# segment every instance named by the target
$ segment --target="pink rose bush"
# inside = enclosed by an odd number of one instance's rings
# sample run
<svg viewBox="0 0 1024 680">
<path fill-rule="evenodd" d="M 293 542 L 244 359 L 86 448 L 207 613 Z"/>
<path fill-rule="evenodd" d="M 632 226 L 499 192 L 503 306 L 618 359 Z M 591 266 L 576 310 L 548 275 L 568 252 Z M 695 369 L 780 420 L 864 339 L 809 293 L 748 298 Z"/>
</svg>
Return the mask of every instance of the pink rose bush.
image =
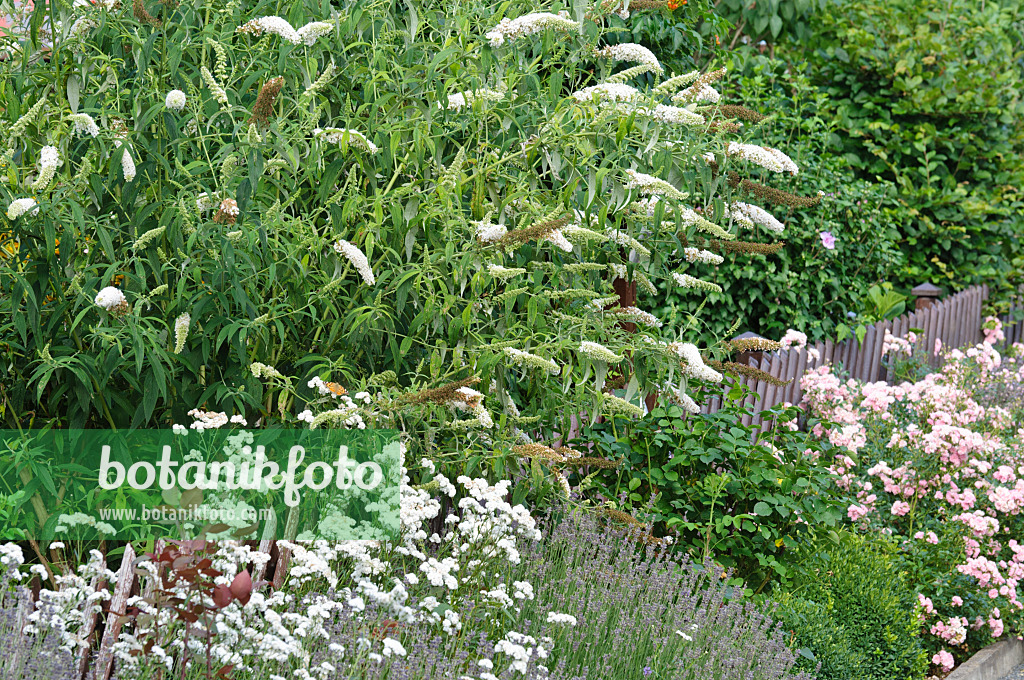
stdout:
<svg viewBox="0 0 1024 680">
<path fill-rule="evenodd" d="M 847 516 L 854 532 L 889 535 L 896 541 L 909 576 L 918 589 L 922 627 L 934 665 L 945 671 L 1000 636 L 1024 633 L 1024 428 L 1019 428 L 1020 411 L 1002 396 L 1024 384 L 1024 345 L 1016 344 L 1004 358 L 993 346 L 1003 336 L 1000 328 L 994 325 L 985 331 L 985 342 L 969 349 L 947 351 L 943 367 L 919 380 L 893 385 L 844 380 L 830 364 L 807 371 L 801 382 L 810 431 L 832 446 L 826 454 L 840 487 L 850 494 Z M 917 339 L 886 337 L 886 352 L 908 353 Z"/>
</svg>

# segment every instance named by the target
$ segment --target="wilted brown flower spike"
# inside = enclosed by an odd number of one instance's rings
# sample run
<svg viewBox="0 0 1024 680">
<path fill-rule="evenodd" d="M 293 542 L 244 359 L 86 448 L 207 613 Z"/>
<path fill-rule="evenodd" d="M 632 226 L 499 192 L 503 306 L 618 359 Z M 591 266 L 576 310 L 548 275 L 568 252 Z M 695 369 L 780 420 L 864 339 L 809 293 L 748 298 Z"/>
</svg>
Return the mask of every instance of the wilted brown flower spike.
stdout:
<svg viewBox="0 0 1024 680">
<path fill-rule="evenodd" d="M 150 14 L 146 9 L 142 0 L 133 0 L 133 13 L 135 18 L 142 23 L 148 24 L 155 27 L 161 25 L 161 21 Z"/>
<path fill-rule="evenodd" d="M 267 81 L 261 88 L 256 101 L 253 107 L 252 114 L 253 121 L 260 125 L 265 124 L 268 119 L 273 115 L 277 98 L 283 86 L 284 82 L 284 77 L 278 76 Z"/>
<path fill-rule="evenodd" d="M 708 364 L 723 372 L 735 375 L 740 375 L 773 385 L 781 387 L 789 384 L 791 380 L 781 380 L 764 371 L 751 366 L 733 362 L 728 362 L 710 361 Z"/>
<path fill-rule="evenodd" d="M 749 338 L 741 338 L 728 341 L 730 348 L 735 352 L 764 351 L 775 351 L 781 349 L 781 343 L 764 338 L 754 337 Z"/>
<path fill-rule="evenodd" d="M 399 405 L 405 405 L 429 403 L 437 403 L 442 404 L 466 398 L 456 392 L 462 387 L 469 387 L 480 382 L 479 377 L 470 377 L 436 388 L 428 389 L 400 396 L 395 402 Z"/>
<path fill-rule="evenodd" d="M 747 179 L 741 179 L 738 173 L 732 172 L 729 175 L 729 185 L 734 188 L 738 186 L 747 193 L 754 195 L 768 202 L 778 205 L 786 205 L 794 207 L 811 207 L 820 203 L 820 196 L 806 197 L 793 194 L 757 183 Z"/>
</svg>

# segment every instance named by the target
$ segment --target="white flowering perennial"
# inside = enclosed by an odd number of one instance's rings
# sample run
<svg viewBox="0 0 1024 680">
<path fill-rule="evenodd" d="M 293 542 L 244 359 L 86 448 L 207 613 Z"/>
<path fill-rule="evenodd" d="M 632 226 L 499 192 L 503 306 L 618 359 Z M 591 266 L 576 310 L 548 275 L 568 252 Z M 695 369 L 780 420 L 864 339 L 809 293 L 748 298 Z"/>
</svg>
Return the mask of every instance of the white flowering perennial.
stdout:
<svg viewBox="0 0 1024 680">
<path fill-rule="evenodd" d="M 685 363 L 684 372 L 690 377 L 700 380 L 711 382 L 721 382 L 723 378 L 722 374 L 705 365 L 697 347 L 690 343 L 671 343 L 667 346 L 680 357 Z"/>
<path fill-rule="evenodd" d="M 507 268 L 503 266 L 491 263 L 487 264 L 487 270 L 490 275 L 502 281 L 527 273 L 526 268 Z"/>
<path fill-rule="evenodd" d="M 506 93 L 503 91 L 480 88 L 482 89 L 453 93 L 448 94 L 447 110 L 455 111 L 459 111 L 468 106 L 472 106 L 474 102 L 479 101 L 490 102 L 499 101 L 504 98 Z M 442 107 L 443 105 L 440 101 L 437 106 Z"/>
<path fill-rule="evenodd" d="M 236 32 L 257 36 L 267 33 L 276 35 L 293 44 L 300 44 L 302 39 L 298 31 L 286 20 L 278 16 L 265 16 L 253 19 L 246 23 L 236 28 Z"/>
<path fill-rule="evenodd" d="M 476 228 L 476 237 L 479 242 L 484 245 L 490 245 L 495 243 L 502 239 L 507 233 L 507 228 L 503 225 L 490 222 L 490 213 L 487 213 L 482 220 L 468 222 Z"/>
<path fill-rule="evenodd" d="M 662 328 L 663 322 L 653 315 L 635 307 L 631 306 L 608 310 L 612 314 L 620 318 L 624 321 L 640 325 L 656 328 Z"/>
<path fill-rule="evenodd" d="M 560 367 L 553 361 L 525 351 L 510 347 L 504 348 L 504 351 L 514 366 L 535 368 L 549 373 L 552 375 L 558 375 L 561 371 Z"/>
<path fill-rule="evenodd" d="M 573 252 L 573 245 L 561 231 L 556 229 L 546 234 L 542 239 L 549 242 L 565 252 Z"/>
<path fill-rule="evenodd" d="M 548 29 L 564 33 L 579 33 L 582 28 L 580 24 L 570 19 L 568 13 L 555 14 L 543 12 L 525 14 L 515 19 L 504 18 L 492 29 L 485 34 L 492 47 L 500 47 L 508 41 L 512 41 L 518 38 L 535 34 Z"/>
<path fill-rule="evenodd" d="M 618 61 L 624 61 L 639 64 L 654 72 L 662 73 L 664 70 L 656 56 L 647 48 L 635 43 L 620 43 L 595 50 L 596 56 Z"/>
<path fill-rule="evenodd" d="M 367 258 L 365 254 L 357 247 L 351 243 L 340 238 L 333 246 L 334 250 L 339 254 L 343 255 L 354 265 L 366 284 L 371 286 L 375 284 L 375 279 Z"/>
<path fill-rule="evenodd" d="M 708 84 L 704 83 L 699 86 L 695 85 L 685 89 L 674 95 L 670 100 L 674 103 L 680 103 L 687 104 L 697 102 L 702 102 L 718 103 L 721 97 L 720 93 L 714 88 Z"/>
<path fill-rule="evenodd" d="M 795 176 L 799 170 L 797 166 L 790 157 L 778 149 L 756 145 L 730 142 L 726 150 L 727 155 L 737 157 L 774 172 L 781 173 L 785 172 Z"/>
<path fill-rule="evenodd" d="M 634 102 L 643 98 L 643 94 L 634 87 L 619 83 L 603 83 L 588 87 L 574 93 L 573 97 L 580 102 L 602 102 L 609 103 Z"/>
<path fill-rule="evenodd" d="M 120 313 L 127 310 L 128 304 L 124 294 L 120 289 L 112 286 L 108 286 L 100 290 L 97 294 L 94 300 L 95 304 L 103 309 L 113 313 Z"/>
<path fill-rule="evenodd" d="M 336 128 L 327 128 L 323 129 L 317 128 L 312 131 L 316 138 L 328 144 L 341 144 L 343 141 L 351 147 L 359 149 L 375 154 L 379 151 L 379 147 L 374 144 L 363 134 L 357 130 Z"/>
<path fill-rule="evenodd" d="M 629 180 L 625 187 L 629 189 L 637 189 L 641 195 L 658 195 L 679 200 L 683 200 L 687 198 L 688 194 L 681 192 L 669 183 L 661 179 L 648 174 L 637 172 L 633 170 L 626 170 Z"/>
<path fill-rule="evenodd" d="M 614 228 L 609 228 L 605 233 L 609 241 L 616 243 L 621 246 L 628 248 L 646 257 L 651 255 L 651 250 L 625 232 Z"/>
<path fill-rule="evenodd" d="M 187 313 L 183 313 L 177 317 L 174 323 L 174 336 L 175 340 L 174 353 L 179 354 L 183 351 L 188 335 L 189 328 L 191 323 L 191 316 Z"/>
<path fill-rule="evenodd" d="M 598 343 L 590 341 L 582 341 L 578 349 L 579 352 L 596 361 L 601 361 L 609 363 L 616 363 L 623 360 L 623 356 L 616 354 L 602 345 Z"/>
<path fill-rule="evenodd" d="M 449 402 L 450 406 L 457 410 L 470 412 L 474 415 L 478 425 L 484 428 L 491 428 L 494 424 L 489 412 L 483 404 L 483 394 L 469 387 L 464 386 L 455 391 L 462 397 Z"/>
<path fill-rule="evenodd" d="M 306 24 L 299 28 L 297 32 L 302 43 L 307 46 L 312 46 L 319 38 L 329 34 L 334 30 L 334 24 L 322 21 L 315 21 Z"/>
<path fill-rule="evenodd" d="M 48 186 L 53 179 L 57 169 L 63 162 L 57 148 L 53 146 L 45 146 L 40 150 L 39 169 L 39 174 L 32 187 L 37 191 L 41 190 Z"/>
<path fill-rule="evenodd" d="M 174 89 L 167 93 L 165 100 L 165 108 L 178 112 L 182 111 L 185 108 L 187 100 L 185 93 L 182 90 Z"/>
<path fill-rule="evenodd" d="M 685 288 L 698 289 L 707 292 L 722 292 L 722 288 L 719 285 L 699 279 L 684 273 L 673 272 L 672 277 L 678 285 Z"/>
<path fill-rule="evenodd" d="M 707 124 L 706 119 L 701 115 L 684 108 L 660 104 L 651 109 L 641 109 L 640 113 L 645 114 L 656 120 L 666 123 L 683 125 L 693 128 L 699 128 Z"/>
<path fill-rule="evenodd" d="M 741 202 L 734 202 L 731 207 L 731 213 L 734 219 L 745 226 L 750 226 L 759 225 L 775 233 L 781 233 L 785 230 L 785 225 L 772 215 L 762 208 L 758 206 Z"/>
<path fill-rule="evenodd" d="M 204 65 L 200 70 L 201 77 L 211 92 L 211 93 L 221 106 L 227 106 L 229 102 L 226 92 L 216 80 L 207 68 Z"/>
<path fill-rule="evenodd" d="M 712 252 L 692 247 L 687 247 L 683 249 L 684 258 L 691 263 L 699 263 L 715 265 L 721 264 L 725 259 L 721 256 Z"/>
<path fill-rule="evenodd" d="M 7 218 L 14 220 L 27 213 L 34 215 L 38 214 L 39 210 L 38 204 L 34 198 L 23 198 L 12 201 L 7 210 Z"/>
<path fill-rule="evenodd" d="M 72 115 L 70 119 L 74 127 L 75 134 L 82 135 L 88 135 L 95 138 L 99 135 L 100 130 L 94 119 L 88 114 L 81 113 Z"/>
</svg>

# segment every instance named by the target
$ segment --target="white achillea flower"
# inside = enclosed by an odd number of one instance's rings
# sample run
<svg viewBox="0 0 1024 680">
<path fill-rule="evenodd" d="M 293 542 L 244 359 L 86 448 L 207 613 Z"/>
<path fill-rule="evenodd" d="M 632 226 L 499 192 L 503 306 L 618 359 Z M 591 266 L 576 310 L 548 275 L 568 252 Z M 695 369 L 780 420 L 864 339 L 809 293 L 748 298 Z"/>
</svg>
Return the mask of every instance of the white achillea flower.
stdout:
<svg viewBox="0 0 1024 680">
<path fill-rule="evenodd" d="M 76 114 L 71 116 L 71 121 L 74 126 L 75 133 L 79 135 L 89 135 L 95 138 L 99 135 L 100 131 L 98 126 L 94 120 L 90 115 L 82 113 L 83 114 Z"/>
<path fill-rule="evenodd" d="M 704 364 L 703 360 L 697 347 L 690 343 L 671 343 L 667 346 L 687 363 L 684 371 L 687 375 L 696 379 L 711 382 L 721 382 L 724 376 Z"/>
<path fill-rule="evenodd" d="M 508 347 L 503 350 L 514 365 L 531 367 L 546 371 L 552 375 L 558 375 L 562 369 L 553 361 L 525 351 L 514 348 Z"/>
<path fill-rule="evenodd" d="M 40 150 L 39 170 L 39 174 L 36 180 L 33 184 L 33 188 L 38 191 L 43 189 L 50 184 L 55 174 L 57 169 L 63 162 L 56 147 L 52 146 L 45 146 Z"/>
<path fill-rule="evenodd" d="M 596 56 L 607 58 L 618 61 L 625 61 L 639 64 L 645 66 L 650 70 L 660 73 L 665 71 L 655 55 L 647 48 L 635 43 L 622 43 L 595 50 Z"/>
<path fill-rule="evenodd" d="M 682 287 L 702 290 L 706 292 L 722 292 L 722 287 L 716 284 L 698 279 L 690 275 L 673 272 L 672 276 L 676 283 Z"/>
<path fill-rule="evenodd" d="M 487 270 L 490 275 L 503 281 L 526 273 L 528 271 L 524 268 L 507 268 L 499 265 L 493 264 L 488 264 Z"/>
<path fill-rule="evenodd" d="M 554 612 L 548 612 L 547 617 L 547 623 L 566 624 L 574 627 L 577 623 L 577 619 L 573 615 Z"/>
<path fill-rule="evenodd" d="M 477 100 L 488 102 L 499 101 L 505 97 L 505 92 L 484 88 L 476 90 L 454 93 L 448 95 L 448 101 L 447 110 L 451 110 L 458 111 L 467 106 L 471 106 Z M 443 105 L 440 101 L 437 106 L 442 107 Z"/>
<path fill-rule="evenodd" d="M 167 93 L 165 100 L 165 107 L 171 110 L 178 112 L 182 111 L 185 107 L 187 99 L 185 94 L 182 90 L 174 89 Z"/>
<path fill-rule="evenodd" d="M 495 243 L 507 234 L 507 228 L 503 225 L 499 224 L 495 224 L 490 221 L 490 213 L 487 213 L 481 221 L 470 221 L 470 224 L 476 227 L 476 236 L 479 242 L 486 245 Z"/>
<path fill-rule="evenodd" d="M 784 224 L 762 208 L 758 206 L 741 202 L 734 202 L 731 207 L 731 214 L 737 221 L 746 226 L 760 225 L 773 232 L 781 234 L 784 230 Z M 737 219 L 737 215 L 742 216 Z"/>
<path fill-rule="evenodd" d="M 123 175 L 126 182 L 132 182 L 136 175 L 136 166 L 127 148 L 125 149 L 122 155 L 121 163 L 123 172 Z"/>
<path fill-rule="evenodd" d="M 492 47 L 499 47 L 507 41 L 511 41 L 521 37 L 538 33 L 548 28 L 565 33 L 579 33 L 582 26 L 569 18 L 567 13 L 563 12 L 558 15 L 542 12 L 525 14 L 515 19 L 504 18 L 490 31 L 485 34 Z"/>
<path fill-rule="evenodd" d="M 303 44 L 307 46 L 311 46 L 315 44 L 316 40 L 332 32 L 335 26 L 328 22 L 316 21 L 308 23 L 297 30 L 298 35 Z"/>
<path fill-rule="evenodd" d="M 608 310 L 611 313 L 621 318 L 625 321 L 644 326 L 659 328 L 663 326 L 663 322 L 653 315 L 647 312 L 631 306 L 616 309 Z"/>
<path fill-rule="evenodd" d="M 683 200 L 687 198 L 688 194 L 681 192 L 669 183 L 651 175 L 637 172 L 633 170 L 625 170 L 630 179 L 626 186 L 630 189 L 637 188 L 642 195 L 660 195 L 679 200 Z"/>
<path fill-rule="evenodd" d="M 750 144 L 743 144 L 735 142 L 730 142 L 726 153 L 730 156 L 736 156 L 774 172 L 787 172 L 795 176 L 798 172 L 798 168 L 789 156 L 777 149 Z"/>
<path fill-rule="evenodd" d="M 339 239 L 334 245 L 334 250 L 338 253 L 344 255 L 356 268 L 367 285 L 374 285 L 375 279 L 365 254 L 358 248 L 346 240 Z"/>
<path fill-rule="evenodd" d="M 616 363 L 622 361 L 623 357 L 614 353 L 609 349 L 598 343 L 590 341 L 583 341 L 577 350 L 594 360 L 612 363 Z"/>
<path fill-rule="evenodd" d="M 184 348 L 186 342 L 191 321 L 190 313 L 183 313 L 177 317 L 174 323 L 174 332 L 175 342 L 174 353 L 179 355 Z"/>
<path fill-rule="evenodd" d="M 317 128 L 313 130 L 313 135 L 323 142 L 330 144 L 340 144 L 345 140 L 350 147 L 361 149 L 375 155 L 380 149 L 371 142 L 359 131 L 350 129 L 332 128 L 323 129 Z"/>
<path fill-rule="evenodd" d="M 99 291 L 94 300 L 96 305 L 108 311 L 115 313 L 121 312 L 127 310 L 127 301 L 122 291 L 117 288 L 112 286 L 108 286 Z"/>
<path fill-rule="evenodd" d="M 714 265 L 721 264 L 725 259 L 717 254 L 709 251 L 691 247 L 683 248 L 684 258 L 689 262 L 694 263 L 699 262 L 705 264 L 710 264 Z"/>
<path fill-rule="evenodd" d="M 605 83 L 588 87 L 572 94 L 576 100 L 582 102 L 592 102 L 596 100 L 604 102 L 631 102 L 639 100 L 643 97 L 642 93 L 637 89 L 625 84 L 615 83 Z"/>
<path fill-rule="evenodd" d="M 38 214 L 39 208 L 34 198 L 23 198 L 16 199 L 8 206 L 7 215 L 9 219 L 14 220 L 30 211 L 32 215 Z"/>
<path fill-rule="evenodd" d="M 716 103 L 720 101 L 721 95 L 717 90 L 708 84 L 704 83 L 699 86 L 692 86 L 674 95 L 671 100 L 674 103 L 691 103 L 701 101 Z"/>
</svg>

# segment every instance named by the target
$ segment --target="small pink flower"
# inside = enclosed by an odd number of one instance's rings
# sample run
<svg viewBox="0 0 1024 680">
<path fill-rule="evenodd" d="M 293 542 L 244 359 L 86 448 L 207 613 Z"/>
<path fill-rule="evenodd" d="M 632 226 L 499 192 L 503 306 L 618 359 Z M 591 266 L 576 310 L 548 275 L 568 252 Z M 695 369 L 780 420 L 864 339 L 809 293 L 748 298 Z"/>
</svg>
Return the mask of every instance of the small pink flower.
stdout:
<svg viewBox="0 0 1024 680">
<path fill-rule="evenodd" d="M 959 607 L 963 605 L 963 601 L 961 597 L 959 596 L 953 596 L 951 601 L 953 605 Z"/>
<path fill-rule="evenodd" d="M 823 231 L 819 234 L 823 247 L 829 250 L 833 250 L 835 247 L 836 240 L 834 236 L 831 232 L 827 231 Z"/>
<path fill-rule="evenodd" d="M 891 514 L 898 516 L 904 516 L 909 513 L 910 509 L 909 503 L 902 501 L 897 501 L 892 504 L 891 510 Z"/>
<path fill-rule="evenodd" d="M 947 650 L 943 650 L 932 656 L 932 664 L 943 667 L 943 670 L 947 672 L 952 670 L 955 664 L 955 661 L 952 655 Z"/>
</svg>

